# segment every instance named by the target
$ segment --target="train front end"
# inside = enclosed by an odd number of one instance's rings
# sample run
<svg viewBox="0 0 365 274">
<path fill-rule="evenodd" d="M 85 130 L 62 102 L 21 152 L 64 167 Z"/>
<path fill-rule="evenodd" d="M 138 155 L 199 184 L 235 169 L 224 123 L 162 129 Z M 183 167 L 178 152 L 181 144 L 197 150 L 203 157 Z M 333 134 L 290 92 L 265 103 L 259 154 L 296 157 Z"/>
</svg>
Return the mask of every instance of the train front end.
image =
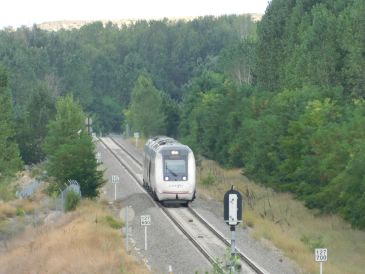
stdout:
<svg viewBox="0 0 365 274">
<path fill-rule="evenodd" d="M 171 201 L 185 203 L 191 201 L 195 198 L 196 176 L 196 171 L 195 158 L 193 153 L 189 147 L 182 145 L 181 146 L 165 147 L 159 151 L 160 152 L 162 167 L 158 182 L 156 185 L 156 192 L 157 196 L 160 201 Z"/>
</svg>

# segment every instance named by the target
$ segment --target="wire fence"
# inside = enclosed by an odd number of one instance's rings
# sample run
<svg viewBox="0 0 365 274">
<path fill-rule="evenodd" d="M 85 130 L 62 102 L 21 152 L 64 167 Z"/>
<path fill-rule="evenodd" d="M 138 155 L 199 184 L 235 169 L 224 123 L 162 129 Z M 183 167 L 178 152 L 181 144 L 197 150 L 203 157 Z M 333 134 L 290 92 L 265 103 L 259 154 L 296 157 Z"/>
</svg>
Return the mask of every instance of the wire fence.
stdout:
<svg viewBox="0 0 365 274">
<path fill-rule="evenodd" d="M 16 197 L 19 198 L 30 198 L 35 192 L 38 188 L 41 183 L 41 181 L 37 179 L 36 179 L 31 182 L 31 183 L 26 186 L 21 190 L 16 191 Z"/>
<path fill-rule="evenodd" d="M 81 192 L 79 183 L 75 180 L 68 180 L 66 186 L 66 188 L 62 190 L 60 189 L 59 188 L 60 192 L 59 198 L 56 198 L 55 205 L 55 209 L 58 211 L 64 211 L 65 201 L 66 203 L 67 194 L 69 191 L 73 191 L 81 197 Z M 16 197 L 24 199 L 25 198 L 31 198 L 31 197 L 36 191 L 42 183 L 41 177 L 36 179 L 31 182 L 31 183 L 24 187 L 20 190 L 16 191 Z"/>
<path fill-rule="evenodd" d="M 63 190 L 60 189 L 60 194 L 59 198 L 56 202 L 56 210 L 63 211 L 64 211 L 66 199 L 67 197 L 67 193 L 71 191 L 75 192 L 77 194 L 81 197 L 82 196 L 79 183 L 75 180 L 68 180 L 68 184 L 67 184 L 65 189 Z"/>
</svg>

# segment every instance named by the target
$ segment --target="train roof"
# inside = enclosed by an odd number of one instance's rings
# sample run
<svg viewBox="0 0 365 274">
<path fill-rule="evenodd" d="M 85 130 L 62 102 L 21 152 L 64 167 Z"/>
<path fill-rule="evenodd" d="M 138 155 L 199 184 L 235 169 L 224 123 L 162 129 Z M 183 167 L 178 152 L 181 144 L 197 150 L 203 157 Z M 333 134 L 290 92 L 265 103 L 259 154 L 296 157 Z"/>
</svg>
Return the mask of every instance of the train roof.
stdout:
<svg viewBox="0 0 365 274">
<path fill-rule="evenodd" d="M 191 149 L 187 146 L 182 144 L 176 140 L 170 137 L 164 136 L 156 136 L 151 138 L 147 141 L 145 146 L 155 151 L 157 151 L 163 148 L 164 147 L 170 146 L 173 147 L 182 147 L 190 150 Z"/>
</svg>

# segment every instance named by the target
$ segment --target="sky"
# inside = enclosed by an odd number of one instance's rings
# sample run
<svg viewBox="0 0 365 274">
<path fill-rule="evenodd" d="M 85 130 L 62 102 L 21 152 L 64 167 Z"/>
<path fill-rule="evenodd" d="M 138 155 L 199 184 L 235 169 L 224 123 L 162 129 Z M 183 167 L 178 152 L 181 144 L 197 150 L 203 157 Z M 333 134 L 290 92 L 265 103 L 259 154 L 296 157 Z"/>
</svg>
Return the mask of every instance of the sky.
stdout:
<svg viewBox="0 0 365 274">
<path fill-rule="evenodd" d="M 194 16 L 215 15 L 232 14 L 255 13 L 264 13 L 269 0 L 174 0 L 75 0 L 6 0 L 1 4 L 0 15 L 0 28 L 11 26 L 15 28 L 19 27 L 23 25 L 28 26 L 45 22 L 65 20 L 106 20 L 129 19 L 159 19 L 165 17 L 179 17 Z"/>
</svg>

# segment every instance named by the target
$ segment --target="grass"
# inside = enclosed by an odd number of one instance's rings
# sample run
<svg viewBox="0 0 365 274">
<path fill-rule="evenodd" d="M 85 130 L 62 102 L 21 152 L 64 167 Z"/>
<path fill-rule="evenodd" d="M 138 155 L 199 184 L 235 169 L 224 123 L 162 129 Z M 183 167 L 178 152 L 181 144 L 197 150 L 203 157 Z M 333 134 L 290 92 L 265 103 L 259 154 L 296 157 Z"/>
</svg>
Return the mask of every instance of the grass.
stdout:
<svg viewBox="0 0 365 274">
<path fill-rule="evenodd" d="M 140 138 L 138 138 L 137 145 L 137 147 L 136 144 L 136 139 L 133 137 L 132 137 L 125 139 L 132 144 L 138 148 L 138 149 L 143 151 L 145 143 L 147 142 L 148 138 L 142 137 L 140 133 Z"/>
<path fill-rule="evenodd" d="M 1 178 L 1 175 L 0 177 L 0 202 L 1 200 L 5 201 L 9 201 L 15 198 L 15 190 L 14 185 L 11 180 L 10 178 Z"/>
<path fill-rule="evenodd" d="M 0 254 L 1 273 L 103 273 L 149 273 L 146 267 L 140 263 L 134 258 L 126 253 L 120 231 L 111 228 L 108 224 L 98 221 L 104 219 L 108 214 L 105 207 L 93 201 L 83 201 L 77 210 L 59 217 L 54 223 L 26 230 L 23 234 L 18 236 L 16 240 L 10 241 L 6 253 Z"/>
<path fill-rule="evenodd" d="M 365 232 L 351 229 L 350 225 L 337 216 L 320 215 L 315 211 L 307 209 L 302 202 L 294 199 L 293 195 L 286 193 L 277 193 L 272 190 L 249 181 L 246 177 L 242 176 L 239 169 L 226 170 L 221 168 L 213 161 L 203 160 L 197 169 L 198 173 L 197 177 L 198 181 L 197 192 L 201 197 L 223 201 L 223 194 L 233 185 L 242 193 L 244 202 L 244 221 L 242 225 L 250 227 L 253 237 L 259 240 L 267 240 L 277 247 L 283 251 L 285 255 L 293 260 L 307 273 L 319 273 L 319 264 L 314 262 L 314 248 L 319 247 L 328 248 L 328 260 L 324 265 L 324 273 L 342 274 L 346 273 L 357 274 L 364 273 L 365 265 Z M 214 175 L 214 179 L 208 185 L 205 179 Z"/>
<path fill-rule="evenodd" d="M 49 198 L 44 192 L 44 187 L 39 189 L 30 199 L 14 199 L 15 185 L 23 185 L 30 180 L 29 171 L 8 182 L 0 190 L 0 194 L 5 194 L 0 199 L 0 233 L 2 241 L 0 243 L 0 273 L 137 273 L 149 273 L 148 269 L 125 251 L 123 240 L 120 229 L 123 223 L 109 215 L 106 205 L 93 201 L 82 201 L 81 206 L 72 212 L 62 215 L 51 214 L 45 224 L 32 225 L 34 215 L 49 214 Z M 39 170 L 33 174 L 41 174 Z"/>
<path fill-rule="evenodd" d="M 105 219 L 103 219 L 106 224 L 110 227 L 114 229 L 121 229 L 124 225 L 124 223 L 120 220 L 118 220 L 113 217 L 109 215 L 108 215 L 103 218 Z"/>
<path fill-rule="evenodd" d="M 0 220 L 3 219 L 14 217 L 16 214 L 16 208 L 7 203 L 3 202 L 0 201 Z"/>
</svg>

